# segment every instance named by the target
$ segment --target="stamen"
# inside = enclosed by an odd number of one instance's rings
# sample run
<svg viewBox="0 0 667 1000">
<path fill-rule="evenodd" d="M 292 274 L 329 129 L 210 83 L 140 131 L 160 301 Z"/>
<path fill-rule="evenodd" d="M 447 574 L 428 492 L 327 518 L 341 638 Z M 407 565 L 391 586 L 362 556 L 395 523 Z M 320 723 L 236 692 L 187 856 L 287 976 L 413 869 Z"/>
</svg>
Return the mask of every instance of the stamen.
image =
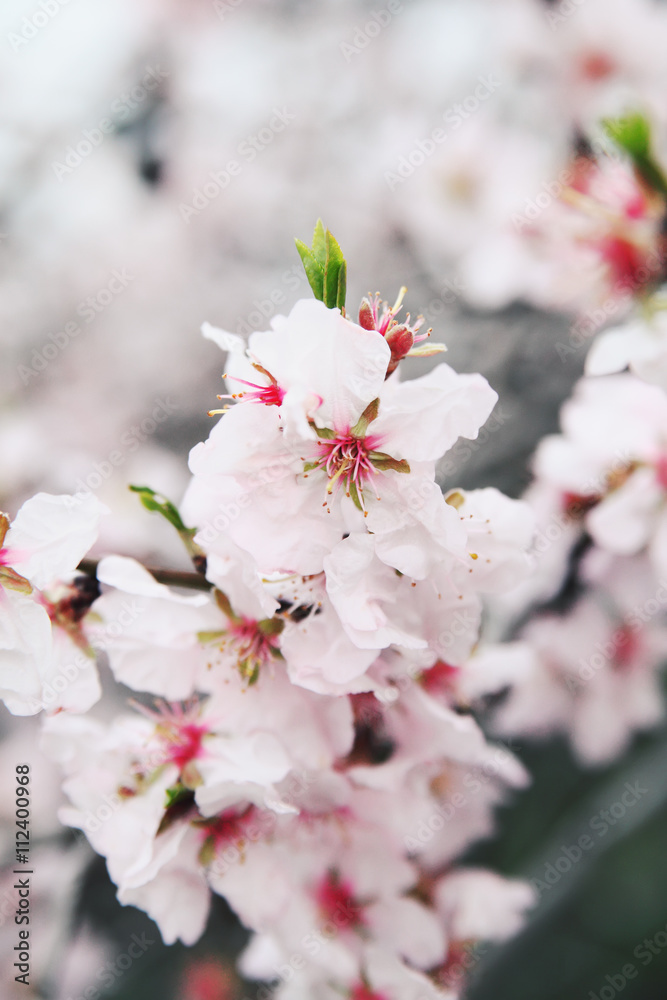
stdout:
<svg viewBox="0 0 667 1000">
<path fill-rule="evenodd" d="M 221 376 L 225 379 L 229 378 L 233 381 L 245 386 L 254 391 L 245 391 L 229 394 L 218 395 L 218 399 L 244 400 L 250 402 L 257 402 L 266 405 L 281 406 L 286 392 L 278 384 L 276 379 L 262 366 L 255 363 L 254 367 L 269 380 L 269 385 L 260 385 L 235 376 L 231 376 L 226 373 Z M 211 411 L 211 413 L 223 412 L 225 411 Z"/>
</svg>

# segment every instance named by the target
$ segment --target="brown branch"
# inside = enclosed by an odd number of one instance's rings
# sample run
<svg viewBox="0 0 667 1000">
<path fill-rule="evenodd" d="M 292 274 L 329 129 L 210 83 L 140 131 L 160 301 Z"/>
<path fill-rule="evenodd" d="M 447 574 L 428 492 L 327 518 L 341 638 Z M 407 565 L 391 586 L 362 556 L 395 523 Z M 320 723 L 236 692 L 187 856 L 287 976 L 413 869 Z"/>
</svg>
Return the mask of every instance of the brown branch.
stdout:
<svg viewBox="0 0 667 1000">
<path fill-rule="evenodd" d="M 176 587 L 211 592 L 213 585 L 200 574 L 182 571 L 145 567 L 157 582 Z M 76 568 L 83 573 L 96 577 L 99 560 L 91 559 L 83 559 Z"/>
</svg>

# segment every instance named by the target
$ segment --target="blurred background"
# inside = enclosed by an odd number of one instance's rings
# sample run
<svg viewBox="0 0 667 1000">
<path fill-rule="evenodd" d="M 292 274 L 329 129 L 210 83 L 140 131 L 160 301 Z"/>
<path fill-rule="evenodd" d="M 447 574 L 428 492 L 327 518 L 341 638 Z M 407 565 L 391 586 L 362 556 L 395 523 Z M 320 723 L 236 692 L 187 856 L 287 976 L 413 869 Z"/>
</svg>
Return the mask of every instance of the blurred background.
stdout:
<svg viewBox="0 0 667 1000">
<path fill-rule="evenodd" d="M 3 0 L 0 16 L 2 123 L 0 139 L 0 407 L 0 505 L 11 513 L 32 493 L 92 491 L 113 510 L 98 547 L 162 565 L 179 566 L 182 557 L 167 525 L 143 512 L 127 483 L 144 482 L 178 501 L 187 481 L 187 451 L 208 434 L 225 358 L 198 331 L 205 320 L 245 337 L 310 293 L 292 239 L 309 237 L 319 215 L 339 240 L 348 260 L 348 312 L 354 317 L 361 296 L 377 291 L 391 302 L 407 284 L 406 309 L 423 315 L 457 371 L 481 371 L 501 396 L 495 422 L 473 446 L 455 452 L 442 476 L 446 487 L 494 485 L 517 497 L 530 482 L 530 457 L 539 438 L 558 427 L 558 409 L 582 371 L 588 341 L 572 334 L 585 309 L 575 296 L 556 311 L 541 290 L 547 283 L 518 250 L 524 219 L 566 167 L 583 134 L 596 136 L 602 116 L 639 108 L 660 125 L 667 123 L 667 9 L 654 0 L 81 0 Z M 501 951 L 474 955 L 470 1000 L 610 1000 L 614 996 L 662 1000 L 667 982 L 667 796 L 664 727 L 636 740 L 630 755 L 609 769 L 581 772 L 564 743 L 513 747 L 535 776 L 534 785 L 499 815 L 499 838 L 475 847 L 469 859 L 543 882 L 539 906 L 527 931 Z M 117 905 L 102 863 L 82 839 L 58 827 L 58 770 L 35 749 L 37 724 L 2 712 L 3 801 L 10 802 L 12 769 L 23 753 L 34 761 L 36 814 L 42 877 L 34 937 L 35 986 L 14 986 L 9 956 L 1 962 L 9 997 L 217 1000 L 257 996 L 257 985 L 240 983 L 231 964 L 245 937 L 218 897 L 207 936 L 193 949 L 162 947 L 157 930 L 141 912 Z M 579 861 L 554 867 L 583 834 L 637 782 L 646 790 Z M 6 957 L 14 944 L 5 873 L 0 890 L 0 939 Z M 139 960 L 122 961 L 134 936 L 151 941 Z M 407 362 L 416 376 L 431 366 L 426 359 Z M 633 978 L 617 975 L 628 962 L 637 968 Z M 8 811 L 3 853 L 12 847 Z"/>
</svg>

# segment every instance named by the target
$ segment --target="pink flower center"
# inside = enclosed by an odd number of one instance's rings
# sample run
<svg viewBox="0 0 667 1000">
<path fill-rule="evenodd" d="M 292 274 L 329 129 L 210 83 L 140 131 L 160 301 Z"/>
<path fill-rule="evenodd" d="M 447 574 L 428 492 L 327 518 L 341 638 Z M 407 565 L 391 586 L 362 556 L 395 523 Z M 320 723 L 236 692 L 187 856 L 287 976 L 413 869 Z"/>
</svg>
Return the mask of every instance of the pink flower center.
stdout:
<svg viewBox="0 0 667 1000">
<path fill-rule="evenodd" d="M 368 436 L 362 439 L 354 436 L 348 431 L 331 439 L 318 439 L 317 444 L 320 453 L 315 464 L 324 470 L 329 480 L 326 493 L 331 494 L 342 484 L 348 498 L 355 489 L 363 507 L 363 488 L 377 472 L 368 453 L 376 450 L 380 440 L 375 436 Z M 326 500 L 323 506 L 327 506 Z"/>
<path fill-rule="evenodd" d="M 597 81 L 605 79 L 615 72 L 616 67 L 613 61 L 609 55 L 601 51 L 591 51 L 584 56 L 580 64 L 583 77 L 588 80 L 593 81 Z"/>
<path fill-rule="evenodd" d="M 93 655 L 84 627 L 85 618 L 94 602 L 101 595 L 97 578 L 84 574 L 75 578 L 71 583 L 58 585 L 56 593 L 51 595 L 51 599 L 41 592 L 37 597 L 38 602 L 45 608 L 53 625 L 63 630 L 69 637 L 71 641 L 89 655 Z"/>
<path fill-rule="evenodd" d="M 381 994 L 371 990 L 368 986 L 363 983 L 359 983 L 353 987 L 349 995 L 349 1000 L 387 1000 L 386 994 Z"/>
<path fill-rule="evenodd" d="M 637 632 L 628 626 L 623 626 L 614 635 L 614 642 L 615 646 L 613 658 L 613 666 L 621 672 L 627 672 L 631 670 L 635 663 L 640 652 L 642 643 Z"/>
<path fill-rule="evenodd" d="M 159 765 L 170 763 L 176 764 L 181 771 L 192 761 L 204 755 L 203 740 L 210 730 L 208 726 L 198 721 L 200 706 L 195 702 L 190 702 L 184 707 L 178 703 L 169 703 L 159 699 L 153 708 L 133 702 L 135 708 L 156 724 L 155 729 L 155 737 L 159 746 Z"/>
<path fill-rule="evenodd" d="M 660 456 L 655 464 L 655 469 L 658 482 L 663 489 L 667 490 L 667 453 Z"/>
<path fill-rule="evenodd" d="M 460 668 L 448 664 L 442 661 L 438 661 L 433 666 L 422 673 L 420 680 L 422 687 L 430 694 L 438 695 L 449 694 L 460 672 Z"/>
<path fill-rule="evenodd" d="M 475 943 L 471 941 L 454 941 L 450 943 L 446 959 L 442 966 L 437 970 L 437 981 L 447 989 L 460 990 L 465 980 L 465 971 L 473 964 Z"/>
<path fill-rule="evenodd" d="M 226 595 L 222 591 L 215 589 L 216 601 L 226 620 L 223 629 L 210 632 L 199 632 L 198 637 L 203 644 L 214 643 L 225 656 L 236 660 L 236 665 L 242 677 L 251 685 L 258 680 L 261 668 L 271 659 L 282 658 L 279 637 L 284 627 L 284 619 L 275 616 L 269 619 L 255 620 L 236 613 Z"/>
<path fill-rule="evenodd" d="M 187 968 L 183 980 L 183 987 L 182 1000 L 231 1000 L 238 995 L 234 987 L 233 973 L 220 961 L 213 959 L 198 959 L 191 962 Z"/>
<path fill-rule="evenodd" d="M 355 899 L 351 883 L 346 880 L 342 880 L 333 872 L 329 872 L 317 887 L 315 894 L 316 901 L 325 920 L 333 922 L 337 927 L 362 925 L 364 921 L 360 906 Z"/>
<path fill-rule="evenodd" d="M 274 656 L 279 647 L 279 638 L 277 634 L 265 634 L 260 628 L 260 622 L 244 617 L 237 621 L 231 619 L 226 631 L 232 637 L 237 648 L 240 661 L 250 660 L 262 666 Z"/>
<path fill-rule="evenodd" d="M 250 805 L 240 812 L 230 809 L 226 810 L 216 817 L 211 819 L 202 825 L 206 838 L 210 840 L 217 851 L 231 844 L 238 844 L 246 840 L 249 826 L 254 825 L 260 812 L 254 805 Z"/>
<path fill-rule="evenodd" d="M 603 498 L 599 495 L 595 494 L 586 495 L 569 492 L 562 493 L 562 509 L 568 519 L 576 519 L 581 517 L 599 502 Z"/>
<path fill-rule="evenodd" d="M 642 276 L 646 254 L 630 241 L 614 234 L 602 240 L 599 247 L 602 259 L 606 262 L 610 272 L 612 282 L 622 287 L 639 288 L 645 282 L 646 278 Z"/>
<path fill-rule="evenodd" d="M 21 561 L 27 557 L 28 553 L 23 554 L 17 550 L 13 550 L 5 547 L 0 547 L 0 600 L 5 599 L 4 588 L 19 591 L 25 594 L 30 594 L 33 590 L 32 586 L 28 580 L 22 576 L 12 567 L 12 563 Z M 0 515 L 0 546 L 4 539 L 8 526 L 6 515 Z"/>
<path fill-rule="evenodd" d="M 191 723 L 183 725 L 166 724 L 158 726 L 158 733 L 161 738 L 168 760 L 177 765 L 182 770 L 187 763 L 201 756 L 202 752 L 202 740 L 208 731 L 206 726 Z"/>
</svg>

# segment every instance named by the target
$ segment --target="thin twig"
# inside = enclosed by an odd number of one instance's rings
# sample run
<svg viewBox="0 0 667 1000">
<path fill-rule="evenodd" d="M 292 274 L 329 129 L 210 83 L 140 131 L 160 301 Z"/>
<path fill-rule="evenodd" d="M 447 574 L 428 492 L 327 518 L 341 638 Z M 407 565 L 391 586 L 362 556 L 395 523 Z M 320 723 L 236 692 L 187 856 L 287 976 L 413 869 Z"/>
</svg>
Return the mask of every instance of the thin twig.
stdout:
<svg viewBox="0 0 667 1000">
<path fill-rule="evenodd" d="M 157 582 L 177 587 L 210 592 L 213 585 L 200 574 L 174 570 L 163 569 L 151 567 L 145 567 Z M 96 577 L 99 560 L 91 559 L 83 559 L 78 566 L 78 570 L 89 575 Z"/>
</svg>

